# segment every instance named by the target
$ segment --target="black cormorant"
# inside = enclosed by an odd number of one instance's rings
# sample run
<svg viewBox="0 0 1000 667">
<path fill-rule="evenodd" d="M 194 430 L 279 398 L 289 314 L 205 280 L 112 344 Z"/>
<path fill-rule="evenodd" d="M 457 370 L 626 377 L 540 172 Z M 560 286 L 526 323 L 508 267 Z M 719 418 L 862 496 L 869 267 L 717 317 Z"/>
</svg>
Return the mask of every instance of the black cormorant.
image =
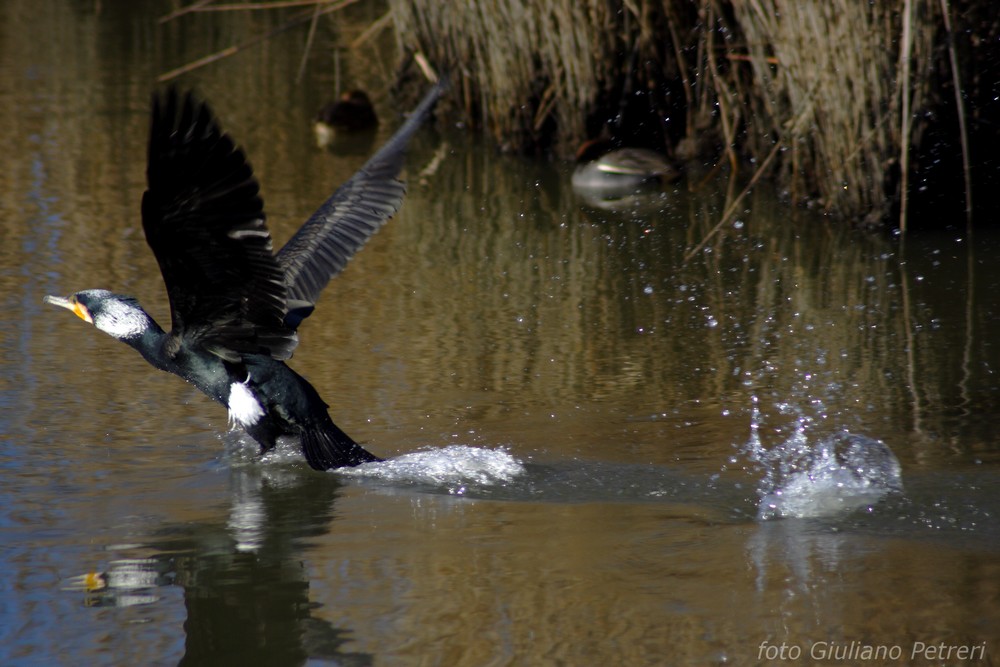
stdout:
<svg viewBox="0 0 1000 667">
<path fill-rule="evenodd" d="M 134 298 L 103 290 L 84 290 L 67 298 L 47 296 L 45 302 L 66 308 L 137 351 L 156 368 L 178 375 L 227 408 L 232 423 L 241 427 L 260 444 L 263 453 L 275 446 L 278 436 L 297 436 L 309 465 L 319 470 L 381 460 L 361 447 L 335 425 L 317 391 L 286 364 L 298 342 L 296 327 L 312 312 L 320 292 L 356 252 L 400 207 L 406 186 L 396 177 L 401 169 L 405 147 L 447 85 L 442 80 L 425 97 L 395 135 L 348 180 L 306 221 L 281 250 L 274 254 L 257 182 L 244 154 L 222 130 L 206 104 L 172 89 L 154 96 L 147 171 L 148 188 L 142 199 L 142 221 L 147 241 L 159 263 L 171 307 L 172 329 L 166 333 Z"/>
</svg>

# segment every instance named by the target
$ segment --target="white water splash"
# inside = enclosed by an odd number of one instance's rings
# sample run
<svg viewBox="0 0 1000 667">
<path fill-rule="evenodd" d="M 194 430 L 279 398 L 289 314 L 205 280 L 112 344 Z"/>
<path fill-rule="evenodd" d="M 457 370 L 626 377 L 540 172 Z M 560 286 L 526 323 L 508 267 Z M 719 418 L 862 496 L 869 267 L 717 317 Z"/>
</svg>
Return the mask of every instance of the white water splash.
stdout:
<svg viewBox="0 0 1000 667">
<path fill-rule="evenodd" d="M 447 488 L 450 494 L 463 495 L 469 486 L 490 486 L 503 484 L 513 480 L 524 472 L 524 466 L 520 461 L 502 449 L 488 449 L 459 445 L 452 445 L 443 448 L 410 453 L 384 461 L 364 464 L 354 467 L 337 469 L 337 473 L 345 476 L 367 478 L 393 482 L 415 483 Z"/>
<path fill-rule="evenodd" d="M 767 449 L 760 440 L 760 416 L 757 397 L 753 401 L 750 438 L 741 452 L 764 471 L 759 487 L 758 519 L 763 520 L 779 518 L 814 518 L 835 516 L 864 507 L 870 508 L 890 492 L 902 490 L 901 469 L 897 458 L 883 441 L 843 431 L 819 438 L 810 438 L 807 430 L 812 421 L 799 417 L 792 433 L 782 442 Z"/>
</svg>

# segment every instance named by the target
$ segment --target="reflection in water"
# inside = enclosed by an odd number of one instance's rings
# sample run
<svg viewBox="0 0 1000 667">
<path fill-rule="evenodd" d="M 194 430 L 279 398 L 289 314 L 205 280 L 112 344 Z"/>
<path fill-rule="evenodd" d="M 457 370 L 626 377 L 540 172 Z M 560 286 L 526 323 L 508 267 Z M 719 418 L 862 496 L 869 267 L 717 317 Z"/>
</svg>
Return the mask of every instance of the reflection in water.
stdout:
<svg viewBox="0 0 1000 667">
<path fill-rule="evenodd" d="M 599 196 L 586 192 L 576 192 L 581 202 L 587 207 L 600 211 L 607 211 L 615 214 L 631 216 L 636 218 L 654 216 L 673 205 L 670 199 L 677 196 L 677 190 L 672 188 L 671 191 L 659 189 L 651 192 L 647 191 L 634 192 L 619 197 L 611 198 Z"/>
<path fill-rule="evenodd" d="M 204 523 L 192 525 L 160 526 L 147 543 L 126 549 L 154 555 L 112 561 L 107 572 L 74 578 L 69 587 L 86 588 L 85 605 L 122 607 L 159 602 L 158 589 L 167 586 L 182 587 L 186 617 L 184 623 L 185 647 L 181 665 L 295 665 L 310 660 L 333 660 L 337 664 L 357 666 L 373 664 L 370 656 L 342 650 L 351 634 L 313 616 L 317 604 L 309 598 L 309 580 L 298 552 L 306 540 L 329 532 L 339 485 L 334 476 L 305 473 L 301 470 L 259 466 L 230 468 L 232 495 L 229 518 L 225 525 Z"/>
<path fill-rule="evenodd" d="M 85 605 L 89 607 L 96 606 L 113 606 L 124 607 L 154 603 L 161 599 L 155 592 L 155 588 L 173 583 L 173 573 L 169 568 L 169 562 L 154 558 L 128 558 L 112 560 L 106 571 L 98 573 L 93 572 L 71 578 L 66 583 L 66 590 L 86 591 Z"/>
<path fill-rule="evenodd" d="M 845 546 L 850 539 L 842 534 L 815 530 L 816 525 L 801 521 L 763 522 L 747 541 L 747 555 L 754 568 L 756 579 L 756 588 L 759 593 L 770 589 L 769 578 L 791 574 L 791 584 L 784 593 L 789 598 L 796 598 L 812 590 L 816 583 L 843 565 Z"/>
</svg>

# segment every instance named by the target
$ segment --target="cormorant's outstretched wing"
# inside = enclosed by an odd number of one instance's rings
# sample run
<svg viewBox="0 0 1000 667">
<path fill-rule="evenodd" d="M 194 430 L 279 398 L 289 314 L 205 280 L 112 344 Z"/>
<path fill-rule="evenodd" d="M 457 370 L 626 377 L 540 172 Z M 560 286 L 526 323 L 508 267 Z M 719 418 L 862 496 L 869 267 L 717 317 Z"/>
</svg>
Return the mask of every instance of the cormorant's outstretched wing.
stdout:
<svg viewBox="0 0 1000 667">
<path fill-rule="evenodd" d="M 143 229 L 160 266 L 171 305 L 173 336 L 197 343 L 224 358 L 237 361 L 242 353 L 263 353 L 279 359 L 287 359 L 298 342 L 294 330 L 285 326 L 286 296 L 285 273 L 274 257 L 257 183 L 244 154 L 219 127 L 208 107 L 188 94 L 181 99 L 172 87 L 163 98 L 154 95 L 147 173 L 148 187 L 142 202 Z"/>
<path fill-rule="evenodd" d="M 285 325 L 293 329 L 312 312 L 319 295 L 330 279 L 343 270 L 347 262 L 364 244 L 401 206 L 406 186 L 396 178 L 402 167 L 404 152 L 410 138 L 428 116 L 434 104 L 447 88 L 447 81 L 443 78 L 426 95 L 407 120 L 382 148 L 373 156 L 316 211 L 276 255 L 283 270 L 288 288 L 288 312 Z"/>
</svg>

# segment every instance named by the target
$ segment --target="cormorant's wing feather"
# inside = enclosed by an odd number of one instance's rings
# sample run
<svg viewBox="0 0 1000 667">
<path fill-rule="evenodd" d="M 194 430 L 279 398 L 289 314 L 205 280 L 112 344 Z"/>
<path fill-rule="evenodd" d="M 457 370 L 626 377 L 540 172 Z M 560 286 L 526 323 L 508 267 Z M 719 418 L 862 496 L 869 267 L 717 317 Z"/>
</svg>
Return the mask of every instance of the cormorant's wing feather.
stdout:
<svg viewBox="0 0 1000 667">
<path fill-rule="evenodd" d="M 286 323 L 292 329 L 311 313 L 319 295 L 330 279 L 343 270 L 347 262 L 364 244 L 401 206 L 406 186 L 397 177 L 402 167 L 405 148 L 410 138 L 428 116 L 434 104 L 447 88 L 447 81 L 443 78 L 426 95 L 407 120 L 382 148 L 373 156 L 316 211 L 276 255 L 283 270 L 288 288 L 289 310 Z"/>
<path fill-rule="evenodd" d="M 171 306 L 173 335 L 195 342 L 220 356 L 235 361 L 244 353 L 263 353 L 282 360 L 289 357 L 297 342 L 296 334 L 283 324 L 287 308 L 285 275 L 274 256 L 257 183 L 244 154 L 220 128 L 206 105 L 187 95 L 181 100 L 172 87 L 163 98 L 154 96 L 147 171 L 148 187 L 142 202 L 143 227 L 148 242 L 160 266 Z"/>
</svg>

